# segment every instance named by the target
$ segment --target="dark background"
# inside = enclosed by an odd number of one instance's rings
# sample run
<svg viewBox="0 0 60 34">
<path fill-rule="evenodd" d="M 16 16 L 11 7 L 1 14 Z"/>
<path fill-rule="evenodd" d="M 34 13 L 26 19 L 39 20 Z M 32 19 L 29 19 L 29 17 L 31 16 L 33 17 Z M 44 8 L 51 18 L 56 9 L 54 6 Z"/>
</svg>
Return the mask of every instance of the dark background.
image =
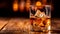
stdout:
<svg viewBox="0 0 60 34">
<path fill-rule="evenodd" d="M 53 6 L 54 6 L 54 10 L 52 12 L 52 18 L 60 18 L 60 7 L 59 0 L 52 0 Z"/>
<path fill-rule="evenodd" d="M 29 16 L 29 11 L 28 13 L 25 9 L 24 12 L 20 12 L 19 10 L 16 12 L 13 11 L 12 6 L 13 1 L 11 0 L 0 0 L 0 17 L 24 17 L 28 18 Z M 59 0 L 52 0 L 52 2 L 54 9 L 52 12 L 51 16 L 53 17 L 51 18 L 59 18 L 60 16 L 60 7 Z M 4 5 L 1 9 L 1 5 L 4 1 L 6 3 L 5 6 Z M 31 1 L 32 1 L 33 0 L 31 0 Z"/>
<path fill-rule="evenodd" d="M 5 2 L 6 3 L 5 6 L 1 7 L 3 8 L 0 7 L 0 17 L 20 17 L 29 18 L 29 11 L 28 13 L 25 9 L 24 12 L 20 12 L 19 10 L 16 12 L 14 12 L 12 8 L 12 4 L 14 0 L 13 1 L 11 0 L 0 0 L 0 4 L 4 3 Z"/>
</svg>

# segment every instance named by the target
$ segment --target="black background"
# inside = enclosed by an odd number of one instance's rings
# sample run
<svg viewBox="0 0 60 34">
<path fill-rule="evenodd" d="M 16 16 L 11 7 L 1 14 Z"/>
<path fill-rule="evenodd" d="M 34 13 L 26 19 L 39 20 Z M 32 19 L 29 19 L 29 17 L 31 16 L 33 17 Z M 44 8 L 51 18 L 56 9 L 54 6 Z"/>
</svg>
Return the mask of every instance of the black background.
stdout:
<svg viewBox="0 0 60 34">
<path fill-rule="evenodd" d="M 52 0 L 53 5 L 54 7 L 54 11 L 52 11 L 52 18 L 60 18 L 60 5 L 59 0 Z"/>
</svg>

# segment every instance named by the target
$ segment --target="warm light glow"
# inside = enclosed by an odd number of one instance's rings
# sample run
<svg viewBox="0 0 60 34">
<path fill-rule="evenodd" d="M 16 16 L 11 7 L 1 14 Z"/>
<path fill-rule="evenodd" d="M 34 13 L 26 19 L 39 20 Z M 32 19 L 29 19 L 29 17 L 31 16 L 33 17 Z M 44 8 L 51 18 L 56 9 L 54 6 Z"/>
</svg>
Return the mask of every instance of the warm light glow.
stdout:
<svg viewBox="0 0 60 34">
<path fill-rule="evenodd" d="M 51 30 L 51 26 L 50 23 L 51 23 L 49 18 L 48 23 L 47 27 L 48 25 L 48 30 Z"/>
<path fill-rule="evenodd" d="M 18 11 L 18 4 L 19 3 L 15 2 L 13 4 L 13 9 L 14 11 Z"/>
<path fill-rule="evenodd" d="M 28 11 L 30 7 L 30 3 L 27 2 L 26 4 L 26 8 Z"/>
<path fill-rule="evenodd" d="M 50 19 L 48 19 L 47 22 L 47 27 L 49 28 L 47 28 L 50 32 L 51 28 L 50 22 L 51 24 Z"/>
<path fill-rule="evenodd" d="M 48 26 L 48 30 L 52 29 L 51 28 L 51 26 Z"/>
<path fill-rule="evenodd" d="M 41 2 L 37 1 L 36 4 L 36 6 L 41 6 L 42 5 Z"/>
<path fill-rule="evenodd" d="M 24 9 L 24 2 L 22 1 L 20 5 L 19 5 L 21 13 Z"/>
<path fill-rule="evenodd" d="M 51 22 L 50 23 L 50 19 L 48 19 L 47 22 L 47 26 L 49 26 Z"/>
<path fill-rule="evenodd" d="M 47 0 L 42 0 L 42 2 L 45 6 L 47 2 Z"/>
<path fill-rule="evenodd" d="M 35 9 L 36 8 L 32 5 L 31 7 L 33 11 Z"/>
<path fill-rule="evenodd" d="M 48 34 L 51 34 L 51 31 L 49 31 Z"/>
</svg>

